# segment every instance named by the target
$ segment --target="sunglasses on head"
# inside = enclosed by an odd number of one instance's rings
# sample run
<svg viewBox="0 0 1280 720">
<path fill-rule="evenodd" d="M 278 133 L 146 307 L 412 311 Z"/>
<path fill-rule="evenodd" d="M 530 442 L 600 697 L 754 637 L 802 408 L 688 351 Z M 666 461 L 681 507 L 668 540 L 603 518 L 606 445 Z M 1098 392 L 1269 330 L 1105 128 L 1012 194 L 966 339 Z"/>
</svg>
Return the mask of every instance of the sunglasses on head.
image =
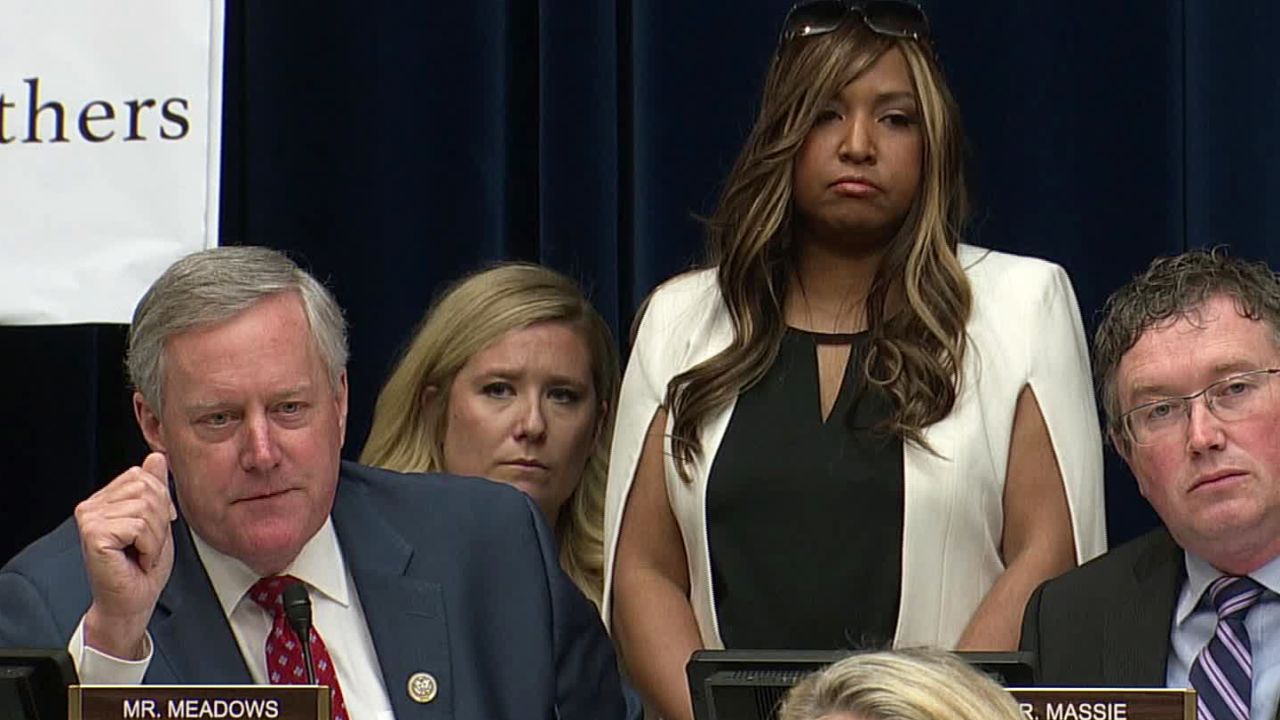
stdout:
<svg viewBox="0 0 1280 720">
<path fill-rule="evenodd" d="M 851 15 L 857 15 L 870 30 L 882 35 L 918 40 L 927 40 L 929 36 L 928 20 L 920 6 L 907 0 L 809 0 L 795 5 L 787 14 L 779 42 L 780 46 L 791 40 L 830 32 L 836 29 Z"/>
</svg>

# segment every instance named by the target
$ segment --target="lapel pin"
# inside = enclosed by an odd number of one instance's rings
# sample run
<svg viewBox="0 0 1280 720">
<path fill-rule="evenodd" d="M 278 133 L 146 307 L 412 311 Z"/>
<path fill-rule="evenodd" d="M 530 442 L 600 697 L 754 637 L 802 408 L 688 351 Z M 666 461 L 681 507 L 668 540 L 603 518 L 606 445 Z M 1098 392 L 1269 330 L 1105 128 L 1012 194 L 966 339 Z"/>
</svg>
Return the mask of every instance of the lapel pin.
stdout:
<svg viewBox="0 0 1280 720">
<path fill-rule="evenodd" d="M 437 681 L 431 674 L 424 672 L 417 672 L 410 676 L 407 685 L 407 693 L 413 701 L 423 704 L 432 702 L 436 697 L 438 689 Z"/>
</svg>

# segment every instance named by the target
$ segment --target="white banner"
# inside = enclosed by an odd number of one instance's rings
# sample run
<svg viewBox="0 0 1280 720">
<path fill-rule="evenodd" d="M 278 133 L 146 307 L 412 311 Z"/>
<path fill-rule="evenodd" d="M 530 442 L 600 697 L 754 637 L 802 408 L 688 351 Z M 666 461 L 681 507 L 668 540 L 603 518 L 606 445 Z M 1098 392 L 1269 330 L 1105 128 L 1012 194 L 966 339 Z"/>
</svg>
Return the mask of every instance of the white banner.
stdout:
<svg viewBox="0 0 1280 720">
<path fill-rule="evenodd" d="M 216 244 L 220 155 L 223 13 L 221 0 L 0 0 L 0 324 L 126 323 L 145 289 L 176 257 Z"/>
</svg>

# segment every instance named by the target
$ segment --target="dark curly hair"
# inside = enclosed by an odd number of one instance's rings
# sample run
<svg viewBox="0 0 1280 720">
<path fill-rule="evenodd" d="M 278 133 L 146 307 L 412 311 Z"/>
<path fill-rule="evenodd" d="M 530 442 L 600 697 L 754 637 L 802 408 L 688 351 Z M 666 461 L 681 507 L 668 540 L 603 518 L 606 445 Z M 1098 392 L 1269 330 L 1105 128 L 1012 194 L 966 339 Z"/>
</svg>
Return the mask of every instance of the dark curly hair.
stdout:
<svg viewBox="0 0 1280 720">
<path fill-rule="evenodd" d="M 1196 311 L 1212 297 L 1224 295 L 1231 297 L 1242 316 L 1267 323 L 1280 342 L 1280 278 L 1265 264 L 1228 256 L 1223 247 L 1199 249 L 1174 256 L 1156 258 L 1146 270 L 1111 295 L 1102 311 L 1103 316 L 1094 337 L 1094 366 L 1097 385 L 1106 415 L 1109 434 L 1114 442 L 1128 443 L 1121 432 L 1119 402 L 1115 374 L 1121 359 L 1135 345 L 1146 330 L 1156 325 L 1185 318 L 1197 323 Z"/>
</svg>

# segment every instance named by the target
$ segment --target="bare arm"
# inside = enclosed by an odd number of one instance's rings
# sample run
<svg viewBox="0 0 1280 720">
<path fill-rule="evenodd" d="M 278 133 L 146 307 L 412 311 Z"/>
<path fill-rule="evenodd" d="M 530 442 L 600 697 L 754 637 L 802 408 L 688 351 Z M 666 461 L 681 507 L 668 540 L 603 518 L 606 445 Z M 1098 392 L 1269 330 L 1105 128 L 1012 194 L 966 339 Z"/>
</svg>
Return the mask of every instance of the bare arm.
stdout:
<svg viewBox="0 0 1280 720">
<path fill-rule="evenodd" d="M 1023 611 L 1030 595 L 1040 583 L 1073 567 L 1076 560 L 1072 523 L 1062 476 L 1045 422 L 1033 391 L 1028 385 L 1020 392 L 1015 412 L 1003 498 L 1004 528 L 1000 550 L 1006 567 L 978 607 L 961 637 L 957 650 L 1011 650 L 1017 648 Z"/>
<path fill-rule="evenodd" d="M 692 652 L 703 647 L 689 599 L 689 574 L 684 544 L 666 493 L 663 462 L 663 436 L 667 414 L 660 408 L 649 425 L 628 501 L 624 509 L 617 548 L 612 616 L 612 630 L 632 680 L 645 698 L 666 720 L 692 720 L 691 700 L 684 668 Z"/>
</svg>

